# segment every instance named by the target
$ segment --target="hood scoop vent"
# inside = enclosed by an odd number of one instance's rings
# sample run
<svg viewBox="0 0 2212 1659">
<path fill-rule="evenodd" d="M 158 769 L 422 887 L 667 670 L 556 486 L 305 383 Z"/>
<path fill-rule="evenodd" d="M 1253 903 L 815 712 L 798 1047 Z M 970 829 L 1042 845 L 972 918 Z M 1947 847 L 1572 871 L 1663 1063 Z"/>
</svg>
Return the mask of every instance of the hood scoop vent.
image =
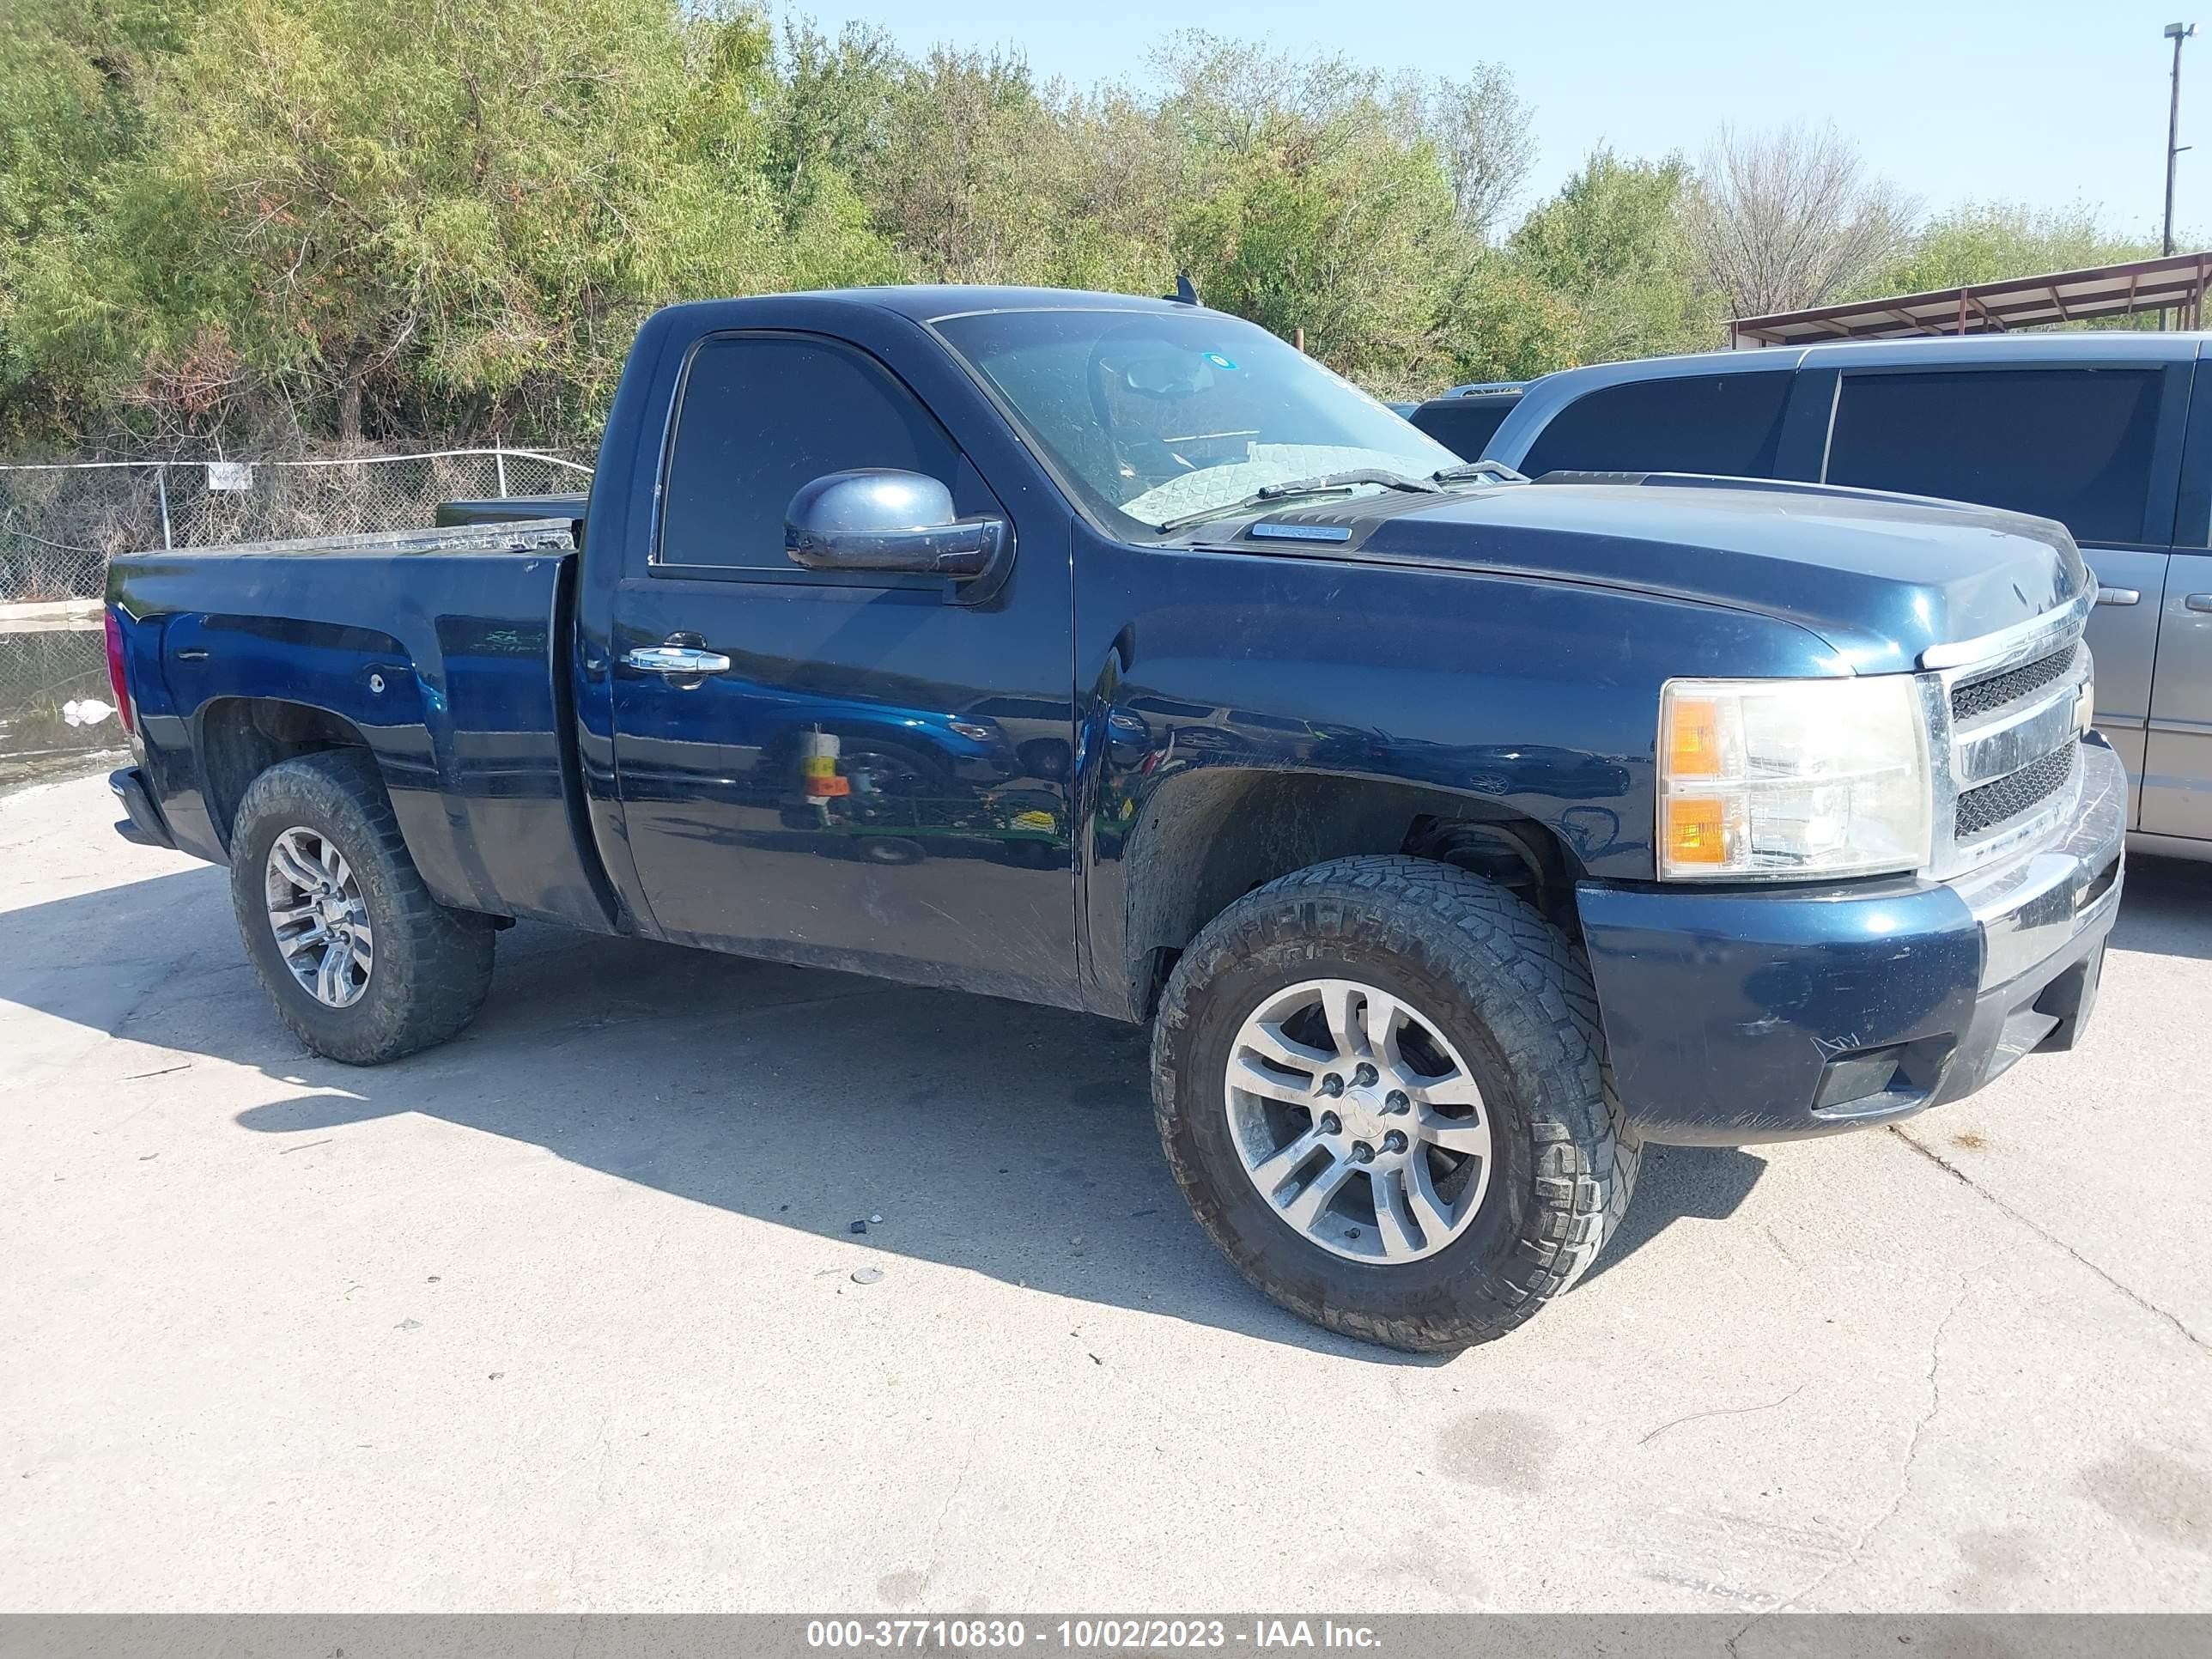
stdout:
<svg viewBox="0 0 2212 1659">
<path fill-rule="evenodd" d="M 1351 541 L 1353 532 L 1350 526 L 1340 524 L 1262 520 L 1254 522 L 1248 533 L 1253 539 L 1332 543 L 1343 543 Z"/>
</svg>

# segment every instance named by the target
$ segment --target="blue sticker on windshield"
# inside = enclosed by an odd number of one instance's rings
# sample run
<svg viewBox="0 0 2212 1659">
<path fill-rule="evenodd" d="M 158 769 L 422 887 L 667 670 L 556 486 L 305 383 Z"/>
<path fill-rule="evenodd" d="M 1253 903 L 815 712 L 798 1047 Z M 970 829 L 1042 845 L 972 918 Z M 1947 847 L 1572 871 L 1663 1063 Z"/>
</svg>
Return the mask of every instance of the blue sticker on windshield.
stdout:
<svg viewBox="0 0 2212 1659">
<path fill-rule="evenodd" d="M 1237 366 L 1231 359 L 1218 352 L 1208 352 L 1203 355 L 1206 362 L 1218 368 L 1229 371 L 1234 371 Z"/>
</svg>

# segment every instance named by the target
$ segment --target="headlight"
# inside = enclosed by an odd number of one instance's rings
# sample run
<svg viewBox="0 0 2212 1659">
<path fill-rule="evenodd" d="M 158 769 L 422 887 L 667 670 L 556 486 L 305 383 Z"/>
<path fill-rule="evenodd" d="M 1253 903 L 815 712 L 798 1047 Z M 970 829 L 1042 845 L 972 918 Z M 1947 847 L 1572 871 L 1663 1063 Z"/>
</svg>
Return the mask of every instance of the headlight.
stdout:
<svg viewBox="0 0 2212 1659">
<path fill-rule="evenodd" d="M 1931 860 L 1931 789 L 1927 726 L 1919 684 L 1910 674 L 1798 680 L 1672 680 L 1662 690 L 1659 736 L 1658 867 L 1662 877 L 1678 878 L 1808 878 L 1918 869 Z"/>
</svg>

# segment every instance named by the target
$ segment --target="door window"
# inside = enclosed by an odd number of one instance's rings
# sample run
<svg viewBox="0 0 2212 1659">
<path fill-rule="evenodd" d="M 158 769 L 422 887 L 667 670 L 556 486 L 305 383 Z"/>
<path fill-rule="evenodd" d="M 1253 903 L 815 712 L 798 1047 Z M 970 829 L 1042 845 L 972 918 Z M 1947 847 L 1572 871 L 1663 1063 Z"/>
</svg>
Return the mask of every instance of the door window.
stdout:
<svg viewBox="0 0 2212 1659">
<path fill-rule="evenodd" d="M 1519 469 L 1533 477 L 1552 471 L 1675 471 L 1763 478 L 1771 477 L 1792 372 L 1767 370 L 1723 374 L 1679 376 L 1635 381 L 1594 391 L 1560 410 L 1537 436 Z"/>
<path fill-rule="evenodd" d="M 796 573 L 785 548 L 785 510 L 799 488 L 827 473 L 861 467 L 896 468 L 936 477 L 962 496 L 960 455 L 950 437 L 921 402 L 873 358 L 842 343 L 799 335 L 711 337 L 696 350 L 684 377 L 669 465 L 658 562 Z"/>
<path fill-rule="evenodd" d="M 2154 368 L 1999 369 L 1845 375 L 1842 380 L 1830 449 L 1826 481 L 1982 504 L 2056 519 L 2081 542 L 2136 542 L 2142 539 L 2161 391 L 2161 372 Z"/>
</svg>

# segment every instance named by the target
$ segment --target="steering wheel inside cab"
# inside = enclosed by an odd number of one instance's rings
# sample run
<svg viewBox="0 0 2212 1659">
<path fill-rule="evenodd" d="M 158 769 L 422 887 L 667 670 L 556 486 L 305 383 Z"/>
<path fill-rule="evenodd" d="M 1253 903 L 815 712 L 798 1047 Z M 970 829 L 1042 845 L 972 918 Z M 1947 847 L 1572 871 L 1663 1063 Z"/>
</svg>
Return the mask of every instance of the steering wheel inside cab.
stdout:
<svg viewBox="0 0 2212 1659">
<path fill-rule="evenodd" d="M 1240 459 L 1255 432 L 1217 433 L 1206 431 L 1205 395 L 1216 388 L 1216 369 L 1205 353 L 1156 337 L 1134 333 L 1102 337 L 1090 353 L 1085 378 L 1100 430 L 1106 434 L 1120 476 L 1150 489 L 1187 472 Z"/>
</svg>

